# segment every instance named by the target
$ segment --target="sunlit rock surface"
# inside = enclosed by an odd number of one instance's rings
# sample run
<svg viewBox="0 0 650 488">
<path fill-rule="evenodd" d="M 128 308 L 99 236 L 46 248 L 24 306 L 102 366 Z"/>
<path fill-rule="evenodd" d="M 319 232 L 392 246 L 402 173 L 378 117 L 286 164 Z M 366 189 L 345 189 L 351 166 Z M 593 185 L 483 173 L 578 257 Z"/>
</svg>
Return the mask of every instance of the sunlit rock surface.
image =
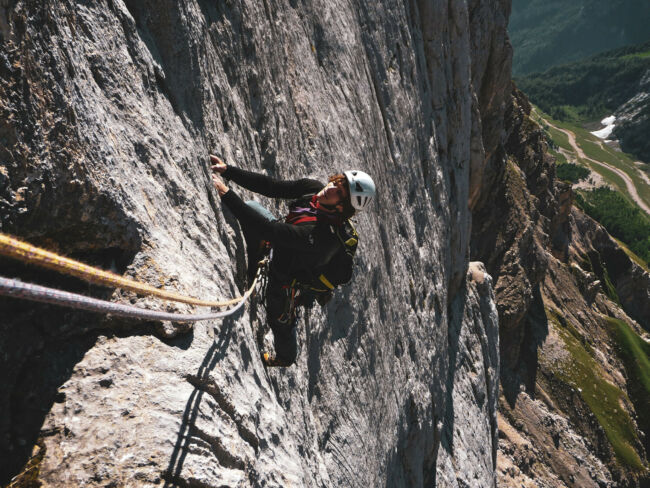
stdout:
<svg viewBox="0 0 650 488">
<path fill-rule="evenodd" d="M 596 222 L 572 206 L 573 194 L 568 184 L 556 180 L 554 159 L 548 154 L 543 129 L 530 117 L 532 108 L 522 93 L 515 89 L 505 116 L 505 142 L 500 157 L 492 158 L 484 173 L 491 182 L 491 199 L 480 199 L 473 210 L 472 258 L 483 261 L 494 280 L 500 331 L 500 369 L 498 485 L 504 487 L 642 487 L 648 485 L 647 390 L 642 389 L 632 361 L 644 362 L 644 353 L 626 353 L 620 335 L 623 330 L 641 351 L 647 338 L 650 275 Z"/>
<path fill-rule="evenodd" d="M 510 50 L 505 32 L 508 1 L 432 2 L 281 1 L 110 1 L 0 2 L 0 230 L 69 256 L 154 284 L 200 297 L 229 297 L 242 292 L 245 263 L 243 243 L 237 223 L 221 206 L 208 178 L 207 153 L 216 152 L 231 164 L 282 178 L 309 176 L 322 179 L 339 168 L 356 167 L 372 173 L 379 189 L 375 204 L 355 221 L 361 237 L 353 285 L 341 289 L 327 307 L 306 312 L 299 329 L 300 353 L 295 367 L 265 371 L 253 333 L 264 311 L 254 302 L 234 318 L 194 325 L 143 323 L 2 299 L 0 438 L 2 483 L 21 472 L 49 486 L 492 486 L 496 484 L 498 345 L 497 318 L 490 280 L 477 263 L 469 274 L 470 204 L 489 190 L 481 176 L 498 142 L 509 87 Z M 192 308 L 95 287 L 3 259 L 2 274 L 137 305 L 186 312 Z M 287 207 L 258 198 L 279 216 Z"/>
</svg>

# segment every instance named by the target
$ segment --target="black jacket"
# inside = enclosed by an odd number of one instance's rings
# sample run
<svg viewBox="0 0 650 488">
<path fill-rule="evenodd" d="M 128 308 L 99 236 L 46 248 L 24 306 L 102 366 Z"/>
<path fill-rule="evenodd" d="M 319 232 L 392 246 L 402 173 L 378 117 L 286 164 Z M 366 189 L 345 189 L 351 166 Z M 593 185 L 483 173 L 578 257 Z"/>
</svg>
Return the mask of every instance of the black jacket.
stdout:
<svg viewBox="0 0 650 488">
<path fill-rule="evenodd" d="M 340 248 L 341 244 L 333 225 L 322 221 L 304 223 L 295 225 L 277 221 L 269 222 L 256 211 L 244 203 L 234 191 L 230 190 L 221 198 L 223 202 L 235 216 L 243 227 L 252 226 L 262 239 L 270 241 L 272 245 L 274 254 L 271 271 L 285 283 L 296 277 L 300 282 L 307 283 L 317 278 L 316 271 L 331 260 Z M 306 206 L 311 197 L 322 189 L 325 185 L 319 181 L 305 178 L 293 181 L 276 180 L 267 176 L 229 166 L 222 175 L 245 188 L 268 197 L 297 200 L 292 205 Z"/>
</svg>

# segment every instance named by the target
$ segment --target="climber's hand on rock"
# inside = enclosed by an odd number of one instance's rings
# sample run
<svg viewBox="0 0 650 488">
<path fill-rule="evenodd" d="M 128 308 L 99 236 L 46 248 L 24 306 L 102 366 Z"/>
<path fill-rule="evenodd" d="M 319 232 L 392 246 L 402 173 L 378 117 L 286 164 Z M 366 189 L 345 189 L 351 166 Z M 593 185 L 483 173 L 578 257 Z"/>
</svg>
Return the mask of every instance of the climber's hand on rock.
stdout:
<svg viewBox="0 0 650 488">
<path fill-rule="evenodd" d="M 210 159 L 212 164 L 211 168 L 213 172 L 216 172 L 220 174 L 224 172 L 227 168 L 227 166 L 219 157 L 214 155 L 210 155 Z"/>
<path fill-rule="evenodd" d="M 217 190 L 220 196 L 223 196 L 227 191 L 228 193 L 229 189 L 225 184 L 222 178 L 217 174 L 213 173 L 212 175 L 212 179 L 214 186 Z"/>
</svg>

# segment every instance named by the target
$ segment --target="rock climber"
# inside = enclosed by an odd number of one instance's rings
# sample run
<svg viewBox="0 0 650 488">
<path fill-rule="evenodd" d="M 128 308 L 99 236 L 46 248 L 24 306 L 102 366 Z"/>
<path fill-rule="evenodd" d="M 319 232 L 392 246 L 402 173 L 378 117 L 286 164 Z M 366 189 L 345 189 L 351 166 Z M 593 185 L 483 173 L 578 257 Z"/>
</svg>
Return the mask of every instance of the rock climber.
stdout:
<svg viewBox="0 0 650 488">
<path fill-rule="evenodd" d="M 275 354 L 263 353 L 262 358 L 267 366 L 289 366 L 295 362 L 297 355 L 296 320 L 296 306 L 310 306 L 315 299 L 323 306 L 331 297 L 333 288 L 350 280 L 352 273 L 352 261 L 359 238 L 349 220 L 356 212 L 367 207 L 377 191 L 372 178 L 365 172 L 354 170 L 330 176 L 327 184 L 308 178 L 291 181 L 283 181 L 225 164 L 219 157 L 211 155 L 213 183 L 223 202 L 239 221 L 246 241 L 248 260 L 248 278 L 250 283 L 257 272 L 257 264 L 268 245 L 273 249 L 266 292 L 267 321 L 273 333 Z M 231 181 L 249 190 L 271 198 L 291 199 L 289 214 L 281 221 L 256 201 L 244 202 L 234 191 L 230 190 L 221 177 Z"/>
</svg>

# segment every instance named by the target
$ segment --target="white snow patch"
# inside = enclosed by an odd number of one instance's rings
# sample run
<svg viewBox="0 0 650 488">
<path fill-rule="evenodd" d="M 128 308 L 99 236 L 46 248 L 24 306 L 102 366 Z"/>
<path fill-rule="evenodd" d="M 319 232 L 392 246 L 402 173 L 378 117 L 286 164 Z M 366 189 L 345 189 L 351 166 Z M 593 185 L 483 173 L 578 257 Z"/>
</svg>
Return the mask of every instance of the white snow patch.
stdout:
<svg viewBox="0 0 650 488">
<path fill-rule="evenodd" d="M 590 132 L 595 136 L 602 139 L 606 139 L 610 136 L 614 129 L 615 125 L 616 117 L 614 115 L 604 118 L 600 123 L 606 127 L 597 131 Z"/>
<path fill-rule="evenodd" d="M 615 126 L 616 125 L 612 124 L 600 130 L 591 132 L 594 135 L 599 138 L 603 139 L 607 139 L 611 134 L 612 133 Z"/>
<path fill-rule="evenodd" d="M 612 124 L 616 121 L 616 117 L 613 115 L 611 115 L 611 116 L 604 118 L 601 122 L 602 125 L 607 126 Z"/>
</svg>

